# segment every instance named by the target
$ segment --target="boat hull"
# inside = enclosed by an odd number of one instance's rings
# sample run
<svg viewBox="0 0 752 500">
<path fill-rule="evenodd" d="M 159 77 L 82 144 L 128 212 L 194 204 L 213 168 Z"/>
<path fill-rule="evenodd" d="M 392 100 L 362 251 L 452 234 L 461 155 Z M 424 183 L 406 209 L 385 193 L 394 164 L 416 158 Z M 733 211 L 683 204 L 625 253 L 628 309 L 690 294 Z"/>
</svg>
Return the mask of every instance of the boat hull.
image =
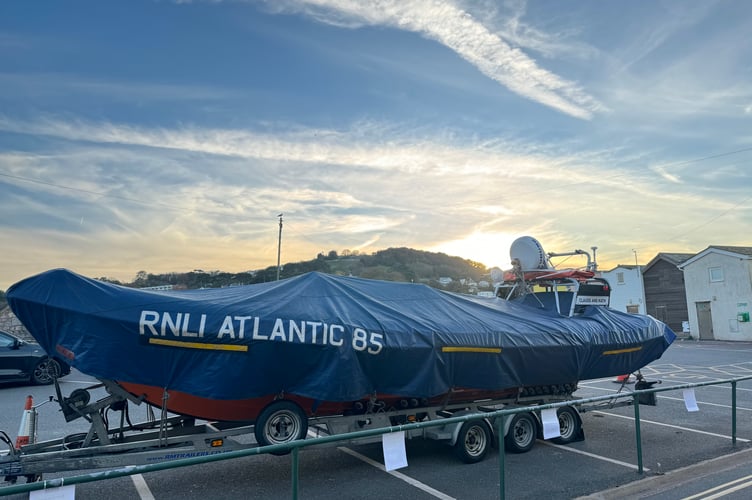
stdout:
<svg viewBox="0 0 752 500">
<path fill-rule="evenodd" d="M 166 391 L 162 388 L 135 383 L 119 382 L 120 386 L 130 394 L 157 408 L 164 406 L 170 413 L 217 421 L 254 422 L 264 409 L 275 401 L 282 399 L 296 403 L 308 418 L 363 414 L 368 412 L 398 410 L 474 402 L 482 400 L 493 400 L 510 399 L 519 395 L 519 391 L 515 389 L 493 391 L 460 389 L 432 398 L 410 398 L 402 396 L 384 395 L 376 395 L 372 398 L 347 402 L 323 402 L 300 396 L 287 394 L 271 395 L 263 397 L 235 400 L 220 400 L 196 396 L 180 391 Z M 562 388 L 558 395 L 570 394 L 577 384 L 566 384 L 567 389 Z"/>
</svg>

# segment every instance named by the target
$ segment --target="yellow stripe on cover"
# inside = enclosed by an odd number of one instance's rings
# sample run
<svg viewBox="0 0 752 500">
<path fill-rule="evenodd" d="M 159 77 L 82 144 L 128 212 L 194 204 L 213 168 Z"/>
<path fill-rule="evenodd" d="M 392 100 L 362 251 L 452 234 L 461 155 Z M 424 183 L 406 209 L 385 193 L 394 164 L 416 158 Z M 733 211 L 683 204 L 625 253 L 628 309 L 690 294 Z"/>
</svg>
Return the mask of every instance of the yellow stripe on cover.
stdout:
<svg viewBox="0 0 752 500">
<path fill-rule="evenodd" d="M 222 351 L 237 351 L 248 352 L 248 345 L 215 344 L 191 342 L 187 342 L 156 338 L 150 338 L 148 342 L 151 344 L 176 347 L 195 349 L 215 350 Z"/>
<path fill-rule="evenodd" d="M 446 346 L 448 347 L 442 347 L 442 352 L 468 352 L 489 353 L 493 353 L 497 354 L 502 352 L 501 348 L 474 347 L 473 347 Z"/>
<path fill-rule="evenodd" d="M 601 354 L 606 355 L 613 355 L 627 353 L 634 352 L 638 351 L 642 349 L 642 346 L 638 346 L 640 347 L 636 347 L 621 349 L 615 350 L 605 351 Z"/>
</svg>

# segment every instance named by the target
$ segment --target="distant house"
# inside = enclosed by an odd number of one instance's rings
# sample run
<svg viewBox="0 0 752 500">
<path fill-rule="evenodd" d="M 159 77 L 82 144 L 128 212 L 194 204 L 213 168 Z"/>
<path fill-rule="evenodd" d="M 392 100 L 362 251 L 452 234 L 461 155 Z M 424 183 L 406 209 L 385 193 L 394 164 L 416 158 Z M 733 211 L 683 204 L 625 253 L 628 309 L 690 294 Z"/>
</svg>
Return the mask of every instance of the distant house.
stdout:
<svg viewBox="0 0 752 500">
<path fill-rule="evenodd" d="M 752 341 L 752 324 L 749 319 L 752 308 L 752 247 L 726 246 L 710 246 L 678 266 L 683 270 L 686 287 L 685 299 L 688 306 L 690 330 L 701 339 L 734 340 Z"/>
<path fill-rule="evenodd" d="M 452 278 L 448 277 L 440 277 L 438 281 L 442 286 L 446 286 L 453 282 Z"/>
<path fill-rule="evenodd" d="M 640 267 L 636 265 L 620 265 L 609 271 L 602 271 L 600 276 L 608 281 L 611 288 L 610 307 L 617 310 L 635 314 L 646 314 L 644 293 L 642 279 L 642 275 Z"/>
<path fill-rule="evenodd" d="M 684 274 L 678 266 L 695 255 L 690 253 L 658 253 L 642 270 L 646 310 L 647 314 L 651 315 L 667 324 L 674 331 L 679 334 L 683 332 L 683 322 L 688 321 L 687 302 L 685 290 L 685 281 Z"/>
<path fill-rule="evenodd" d="M 155 286 L 143 287 L 139 288 L 142 290 L 161 291 L 170 291 L 174 289 L 174 285 L 168 284 L 170 285 L 159 285 Z"/>
</svg>

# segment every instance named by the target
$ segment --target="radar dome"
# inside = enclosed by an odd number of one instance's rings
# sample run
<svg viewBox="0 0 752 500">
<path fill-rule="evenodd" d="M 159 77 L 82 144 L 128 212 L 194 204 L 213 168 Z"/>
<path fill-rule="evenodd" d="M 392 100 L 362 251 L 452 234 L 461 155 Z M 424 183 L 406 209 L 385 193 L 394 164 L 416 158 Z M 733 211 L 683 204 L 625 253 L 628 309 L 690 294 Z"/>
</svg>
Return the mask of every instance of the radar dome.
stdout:
<svg viewBox="0 0 752 500">
<path fill-rule="evenodd" d="M 510 247 L 510 256 L 512 260 L 518 260 L 522 270 L 547 269 L 551 268 L 542 246 L 535 238 L 528 236 L 523 236 L 515 240 Z"/>
</svg>

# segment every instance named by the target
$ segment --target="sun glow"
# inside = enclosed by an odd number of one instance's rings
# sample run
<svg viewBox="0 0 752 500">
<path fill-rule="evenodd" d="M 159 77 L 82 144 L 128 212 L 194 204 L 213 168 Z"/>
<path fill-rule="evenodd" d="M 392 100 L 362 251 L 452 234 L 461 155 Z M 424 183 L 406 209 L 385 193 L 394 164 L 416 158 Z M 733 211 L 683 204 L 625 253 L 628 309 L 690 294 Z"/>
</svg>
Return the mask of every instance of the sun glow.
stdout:
<svg viewBox="0 0 752 500">
<path fill-rule="evenodd" d="M 507 269 L 511 267 L 509 252 L 510 247 L 513 241 L 521 235 L 516 234 L 502 233 L 483 233 L 477 232 L 469 235 L 465 238 L 460 240 L 453 240 L 441 243 L 430 249 L 432 251 L 441 252 L 482 263 L 487 267 L 498 267 L 502 269 Z"/>
</svg>

